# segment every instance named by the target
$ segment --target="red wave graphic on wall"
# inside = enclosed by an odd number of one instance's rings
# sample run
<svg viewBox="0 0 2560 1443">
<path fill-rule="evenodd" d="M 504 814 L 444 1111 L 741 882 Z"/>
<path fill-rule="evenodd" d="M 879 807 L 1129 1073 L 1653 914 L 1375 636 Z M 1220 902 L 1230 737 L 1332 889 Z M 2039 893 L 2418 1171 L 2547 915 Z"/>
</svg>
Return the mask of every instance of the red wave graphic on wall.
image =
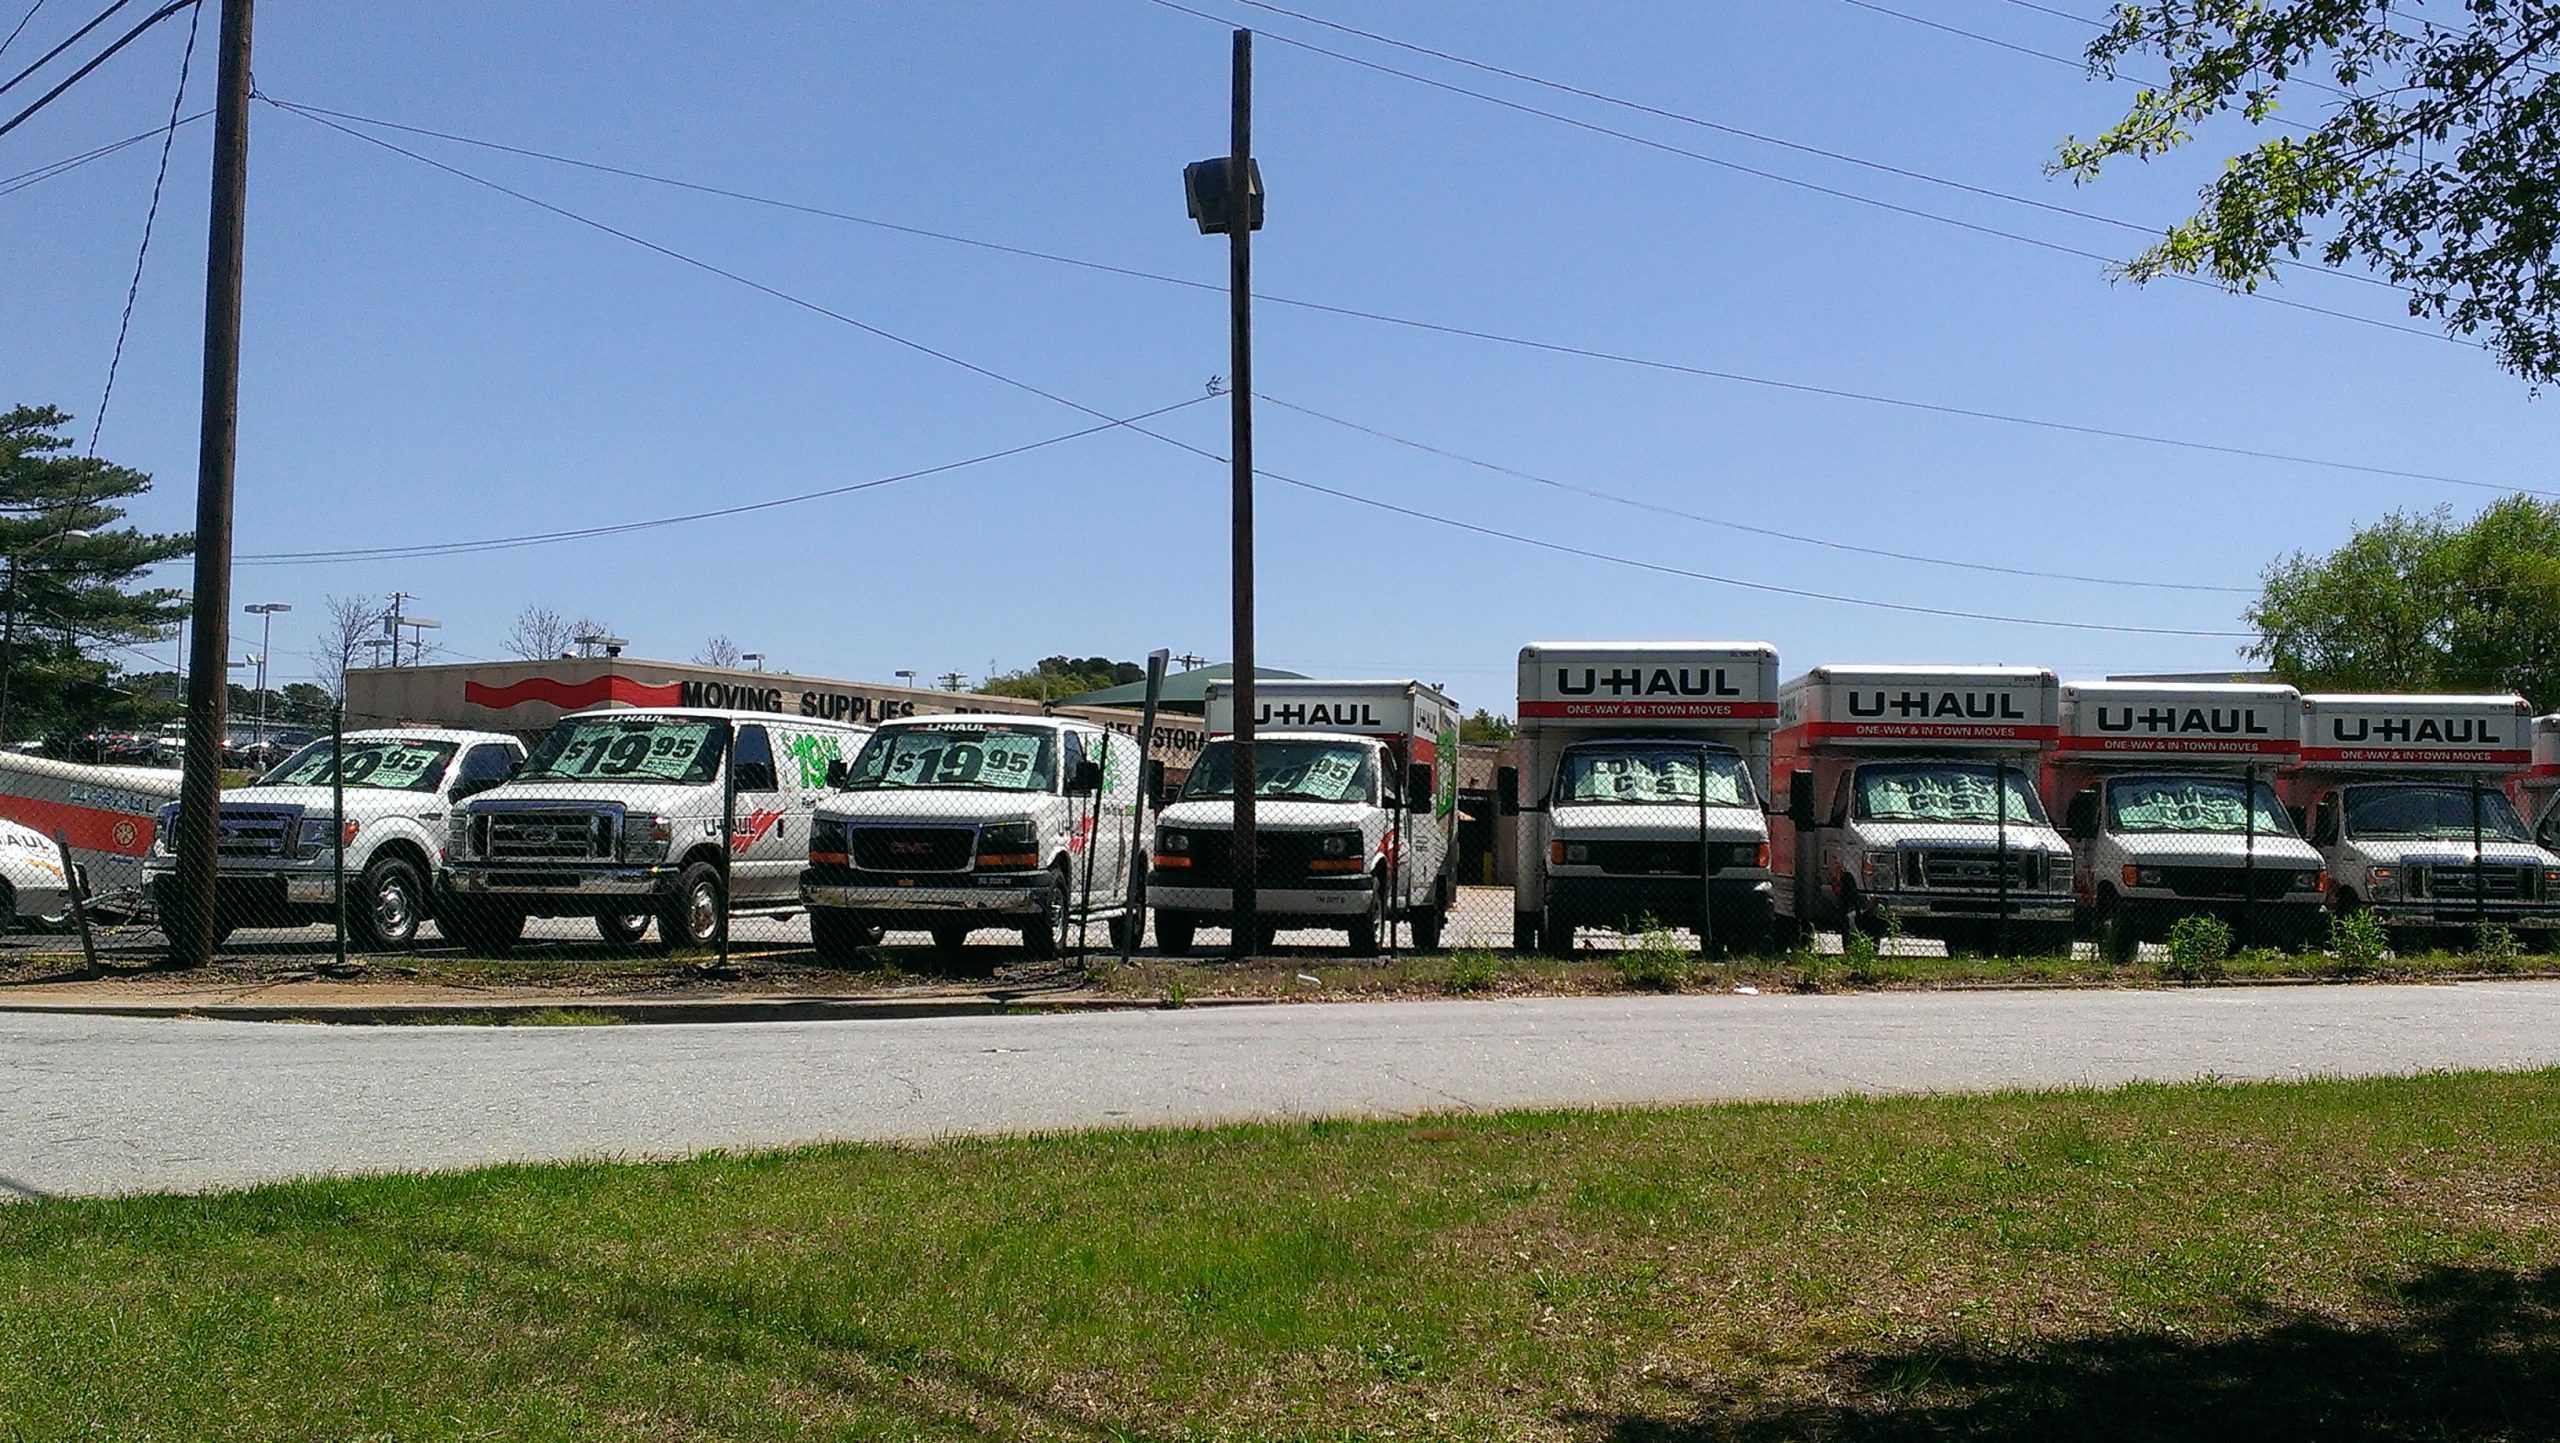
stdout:
<svg viewBox="0 0 2560 1443">
<path fill-rule="evenodd" d="M 567 711 L 589 707 L 609 701 L 636 706 L 672 706 L 681 704 L 682 688 L 678 682 L 644 683 L 628 677 L 606 674 L 573 683 L 546 676 L 529 677 L 499 687 L 467 680 L 462 691 L 466 703 L 501 710 L 528 703 L 545 703 Z"/>
</svg>

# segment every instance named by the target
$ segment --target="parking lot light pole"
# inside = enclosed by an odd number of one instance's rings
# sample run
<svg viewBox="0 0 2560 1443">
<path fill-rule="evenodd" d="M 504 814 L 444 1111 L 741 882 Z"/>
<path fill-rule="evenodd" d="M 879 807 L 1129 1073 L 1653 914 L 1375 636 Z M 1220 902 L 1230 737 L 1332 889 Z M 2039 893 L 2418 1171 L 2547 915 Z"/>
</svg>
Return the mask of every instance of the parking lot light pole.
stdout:
<svg viewBox="0 0 2560 1443">
<path fill-rule="evenodd" d="M 256 678 L 258 708 L 255 735 L 255 745 L 263 756 L 268 713 L 267 695 L 268 665 L 271 654 L 272 618 L 274 614 L 292 611 L 292 607 L 286 603 L 270 602 L 247 605 L 243 608 L 244 614 L 259 615 L 262 620 L 262 636 L 261 647 L 256 659 L 258 664 Z"/>
<path fill-rule="evenodd" d="M 1203 235 L 1225 234 L 1230 241 L 1231 401 L 1231 604 L 1234 728 L 1231 743 L 1235 777 L 1231 850 L 1234 909 L 1231 947 L 1239 955 L 1249 955 L 1258 944 L 1258 853 L 1254 767 L 1255 689 L 1250 235 L 1263 224 L 1263 192 L 1250 144 L 1252 31 L 1240 28 L 1233 33 L 1231 81 L 1231 144 L 1228 156 L 1192 163 L 1184 172 L 1188 209 Z"/>
</svg>

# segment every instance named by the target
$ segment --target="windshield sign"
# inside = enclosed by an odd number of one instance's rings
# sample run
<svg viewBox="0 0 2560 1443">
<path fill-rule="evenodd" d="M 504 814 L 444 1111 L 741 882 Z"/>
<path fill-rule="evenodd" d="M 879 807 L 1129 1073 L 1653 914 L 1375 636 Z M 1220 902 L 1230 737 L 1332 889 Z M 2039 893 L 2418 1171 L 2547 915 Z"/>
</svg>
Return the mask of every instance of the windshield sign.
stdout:
<svg viewBox="0 0 2560 1443">
<path fill-rule="evenodd" d="M 2358 839 L 2469 842 L 2473 835 L 2473 795 L 2467 787 L 2431 787 L 2349 788 L 2344 806 L 2348 834 Z M 2479 833 L 2484 841 L 2522 842 L 2529 839 L 2524 826 L 2503 792 L 2484 787 L 2478 794 Z"/>
<path fill-rule="evenodd" d="M 1369 749 L 1358 745 L 1314 740 L 1258 740 L 1254 746 L 1255 796 L 1327 802 L 1367 801 L 1371 795 L 1372 775 Z M 1233 750 L 1230 742 L 1223 740 L 1210 743 L 1188 777 L 1181 795 L 1186 799 L 1233 798 L 1236 787 Z"/>
<path fill-rule="evenodd" d="M 1986 764 L 1916 763 L 1862 766 L 1857 773 L 1855 807 L 1859 818 L 1884 821 L 1991 822 L 2002 820 L 2002 809 L 1995 800 L 1995 768 Z M 2005 818 L 2010 821 L 2043 822 L 2044 814 L 2023 772 L 2011 768 L 2007 774 Z"/>
<path fill-rule="evenodd" d="M 2292 829 L 2271 787 L 2262 781 L 2255 785 L 2255 816 L 2244 806 L 2244 783 L 2237 778 L 2185 777 L 2127 777 L 2111 782 L 2107 792 L 2110 829 L 2121 833 L 2257 834 L 2292 835 Z"/>
<path fill-rule="evenodd" d="M 708 784 L 717 774 L 725 740 L 725 727 L 709 719 L 688 717 L 602 716 L 566 720 L 545 734 L 536 744 L 515 780 L 634 779 L 695 785 Z"/>
<path fill-rule="evenodd" d="M 455 743 L 390 739 L 350 740 L 344 742 L 344 786 L 422 792 L 434 792 L 457 747 Z M 327 786 L 335 783 L 332 742 L 325 738 L 302 749 L 259 780 L 259 785 Z"/>
<path fill-rule="evenodd" d="M 1564 753 L 1554 798 L 1558 804 L 1699 804 L 1701 800 L 1701 762 L 1705 767 L 1704 803 L 1716 806 L 1756 807 L 1756 796 L 1742 759 L 1736 754 L 1669 746 L 1576 747 Z"/>
<path fill-rule="evenodd" d="M 937 724 L 886 729 L 875 734 L 857 757 L 846 785 L 851 790 L 926 788 L 1051 792 L 1056 785 L 1054 733 L 1041 727 Z"/>
</svg>

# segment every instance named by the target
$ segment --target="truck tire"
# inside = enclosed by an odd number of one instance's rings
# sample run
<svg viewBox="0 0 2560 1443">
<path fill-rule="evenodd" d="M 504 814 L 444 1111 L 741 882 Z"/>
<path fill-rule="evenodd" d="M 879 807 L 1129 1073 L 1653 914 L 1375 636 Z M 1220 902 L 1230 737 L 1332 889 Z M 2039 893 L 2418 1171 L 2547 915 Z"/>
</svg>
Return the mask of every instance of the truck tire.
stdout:
<svg viewBox="0 0 2560 1443">
<path fill-rule="evenodd" d="M 1368 910 L 1347 927 L 1349 952 L 1359 956 L 1374 956 L 1378 954 L 1386 903 L 1386 883 L 1383 875 L 1372 875 L 1372 899 Z M 1265 941 L 1261 950 L 1269 950 L 1270 943 Z"/>
<path fill-rule="evenodd" d="M 1066 930 L 1071 899 L 1071 874 L 1064 863 L 1052 867 L 1052 884 L 1048 891 L 1042 915 L 1025 925 L 1022 933 L 1024 947 L 1035 960 L 1053 960 L 1059 956 L 1061 940 Z"/>
<path fill-rule="evenodd" d="M 1109 920 L 1107 928 L 1110 949 L 1115 953 L 1133 952 L 1140 930 L 1140 919 L 1138 913 L 1124 912 Z"/>
<path fill-rule="evenodd" d="M 962 959 L 971 928 L 963 924 L 942 923 L 931 925 L 928 930 L 936 957 L 946 965 L 958 963 Z"/>
<path fill-rule="evenodd" d="M 1159 911 L 1155 915 L 1154 927 L 1159 951 L 1168 954 L 1180 954 L 1189 952 L 1193 946 L 1197 928 L 1196 920 L 1186 915 Z"/>
<path fill-rule="evenodd" d="M 368 950 L 399 950 L 413 945 L 424 913 L 424 883 L 416 867 L 396 854 L 376 857 L 362 872 L 348 907 L 350 929 L 358 945 Z"/>
<path fill-rule="evenodd" d="M 500 904 L 475 899 L 449 899 L 438 919 L 438 925 L 446 939 L 467 952 L 502 954 L 512 949 L 520 938 L 526 921 L 524 914 Z"/>
<path fill-rule="evenodd" d="M 1538 945 L 1546 956 L 1569 959 L 1574 955 L 1576 920 L 1558 913 L 1551 907 L 1541 915 L 1536 931 Z"/>
<path fill-rule="evenodd" d="M 1537 914 L 1515 911 L 1512 935 L 1512 946 L 1515 951 L 1528 952 L 1537 948 L 1539 939 L 1539 920 Z"/>
<path fill-rule="evenodd" d="M 861 961 L 864 950 L 878 945 L 884 936 L 882 928 L 865 924 L 858 914 L 831 908 L 812 908 L 808 915 L 813 948 L 821 961 L 839 964 L 851 964 Z"/>
<path fill-rule="evenodd" d="M 710 946 L 716 942 L 725 905 L 725 893 L 719 868 L 708 860 L 694 860 L 680 870 L 676 892 L 662 904 L 657 913 L 660 946 L 669 951 Z"/>
<path fill-rule="evenodd" d="M 1436 905 L 1418 910 L 1409 918 L 1413 950 L 1425 953 L 1434 953 L 1442 950 L 1446 908 Z"/>
<path fill-rule="evenodd" d="M 646 935 L 652 918 L 646 913 L 626 915 L 600 915 L 595 919 L 599 935 L 605 943 L 618 947 L 632 947 L 640 943 Z"/>
<path fill-rule="evenodd" d="M 2120 965 L 2133 961 L 2138 954 L 2139 940 L 2119 895 L 2110 888 L 2100 892 L 2095 915 L 2095 931 L 2101 959 L 2111 964 Z"/>
</svg>

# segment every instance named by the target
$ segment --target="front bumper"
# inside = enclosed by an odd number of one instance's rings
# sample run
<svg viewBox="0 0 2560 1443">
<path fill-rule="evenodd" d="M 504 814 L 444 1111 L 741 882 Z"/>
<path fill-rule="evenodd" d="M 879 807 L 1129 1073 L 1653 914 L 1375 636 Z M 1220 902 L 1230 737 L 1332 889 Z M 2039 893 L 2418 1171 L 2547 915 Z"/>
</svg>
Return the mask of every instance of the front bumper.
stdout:
<svg viewBox="0 0 2560 1443">
<path fill-rule="evenodd" d="M 225 860 L 217 870 L 217 892 L 242 893 L 292 906 L 328 905 L 334 899 L 334 859 L 326 856 L 312 860 Z M 145 887 L 156 899 L 158 891 L 174 874 L 174 862 L 156 860 L 145 863 Z M 360 869 L 350 865 L 346 873 L 351 885 Z"/>
<path fill-rule="evenodd" d="M 934 913 L 1006 916 L 1033 919 L 1047 915 L 1052 905 L 1050 895 L 1056 885 L 1054 872 L 1043 871 L 860 876 L 849 880 L 841 871 L 803 871 L 799 895 L 806 906 L 880 917 Z"/>
<path fill-rule="evenodd" d="M 2373 901 L 2367 909 L 2387 926 L 2461 929 L 2484 923 L 2521 931 L 2547 931 L 2560 928 L 2560 903 L 2491 900 L 2479 905 L 2465 899 L 2433 899 L 2417 901 Z"/>
<path fill-rule="evenodd" d="M 655 901 L 674 896 L 678 889 L 681 869 L 673 864 L 614 864 L 591 862 L 532 867 L 471 862 L 450 863 L 446 876 L 446 888 L 457 897 L 505 902 L 534 915 L 586 915 L 618 910 L 605 904 Z"/>
<path fill-rule="evenodd" d="M 1676 925 L 1694 925 L 1699 913 L 1699 881 L 1696 877 L 1580 875 L 1550 871 L 1546 884 L 1547 906 L 1556 913 L 1592 925 L 1633 924 L 1649 918 Z M 1774 891 L 1769 874 L 1756 869 L 1716 874 L 1711 882 L 1709 927 L 1764 926 L 1772 914 Z"/>
<path fill-rule="evenodd" d="M 1299 918 L 1340 921 L 1365 917 L 1374 907 L 1374 885 L 1371 876 L 1354 874 L 1334 879 L 1293 879 L 1282 885 L 1256 885 L 1256 913 L 1267 922 Z M 1159 910 L 1211 918 L 1233 915 L 1236 897 L 1231 887 L 1183 885 L 1178 872 L 1151 872 L 1145 900 Z"/>
<path fill-rule="evenodd" d="M 2004 912 L 2004 898 L 1997 891 L 1930 892 L 1917 890 L 1861 893 L 1861 904 L 1881 915 L 1906 924 L 1999 920 Z M 2071 923 L 2077 919 L 2077 900 L 2072 894 L 2010 892 L 2005 900 L 2007 920 L 2035 923 Z"/>
</svg>

